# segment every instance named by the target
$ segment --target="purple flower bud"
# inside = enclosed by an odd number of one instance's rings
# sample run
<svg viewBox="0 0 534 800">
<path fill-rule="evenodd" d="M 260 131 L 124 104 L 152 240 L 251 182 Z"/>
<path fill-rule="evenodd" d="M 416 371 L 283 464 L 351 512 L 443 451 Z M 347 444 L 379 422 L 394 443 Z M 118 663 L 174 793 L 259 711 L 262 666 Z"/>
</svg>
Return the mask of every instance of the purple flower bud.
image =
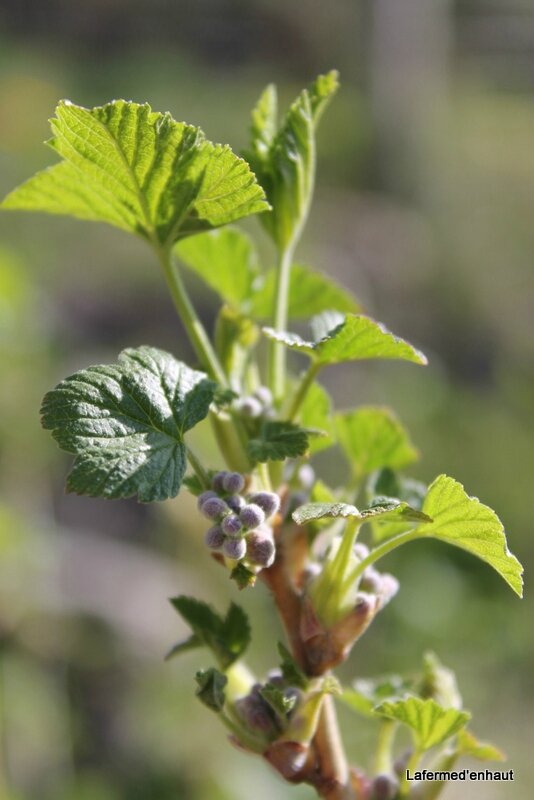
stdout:
<svg viewBox="0 0 534 800">
<path fill-rule="evenodd" d="M 211 549 L 215 550 L 219 550 L 223 546 L 225 539 L 224 533 L 219 525 L 215 525 L 208 530 L 205 535 L 205 542 L 207 546 Z"/>
<path fill-rule="evenodd" d="M 225 534 L 231 537 L 237 536 L 242 532 L 243 526 L 239 518 L 236 514 L 231 513 L 224 518 L 221 524 L 221 527 Z"/>
<path fill-rule="evenodd" d="M 197 499 L 197 508 L 202 512 L 202 507 L 205 501 L 209 499 L 217 496 L 215 491 L 209 490 L 199 495 Z"/>
<path fill-rule="evenodd" d="M 382 583 L 382 576 L 376 569 L 371 566 L 364 570 L 360 584 L 360 590 L 374 594 L 378 594 L 380 591 Z"/>
<path fill-rule="evenodd" d="M 238 494 L 235 494 L 225 498 L 225 501 L 230 509 L 237 514 L 246 504 L 246 502 L 242 496 Z"/>
<path fill-rule="evenodd" d="M 224 488 L 223 483 L 225 478 L 229 473 L 226 471 L 220 471 L 215 474 L 212 479 L 212 486 L 215 491 L 220 494 L 224 492 Z"/>
<path fill-rule="evenodd" d="M 253 563 L 263 567 L 270 567 L 274 561 L 276 549 L 272 537 L 263 534 L 257 531 L 253 531 L 246 536 L 247 548 L 247 558 Z"/>
<path fill-rule="evenodd" d="M 240 411 L 243 416 L 251 418 L 256 418 L 261 416 L 263 411 L 261 403 L 256 398 L 249 396 L 241 399 L 237 404 L 238 411 Z"/>
<path fill-rule="evenodd" d="M 223 486 L 226 493 L 233 494 L 239 494 L 244 488 L 245 484 L 245 480 L 243 476 L 239 473 L 235 472 L 230 472 L 225 475 L 223 482 Z"/>
<path fill-rule="evenodd" d="M 259 687 L 255 686 L 247 696 L 236 701 L 235 708 L 238 714 L 250 730 L 258 733 L 270 735 L 275 735 L 279 733 L 274 714 L 266 701 L 265 702 L 259 693 Z"/>
<path fill-rule="evenodd" d="M 356 542 L 353 549 L 354 553 L 358 559 L 362 560 L 368 556 L 370 551 L 368 547 L 364 544 L 360 542 Z"/>
<path fill-rule="evenodd" d="M 254 397 L 260 402 L 262 406 L 267 407 L 272 406 L 273 402 L 273 397 L 271 392 L 269 388 L 265 386 L 261 386 L 256 389 L 254 393 Z"/>
<path fill-rule="evenodd" d="M 224 501 L 218 497 L 210 497 L 202 504 L 201 511 L 208 519 L 217 520 L 223 515 L 229 511 L 228 507 Z"/>
<path fill-rule="evenodd" d="M 399 784 L 397 779 L 386 774 L 382 774 L 375 777 L 372 783 L 371 792 L 371 800 L 395 800 L 399 789 Z"/>
<path fill-rule="evenodd" d="M 240 560 L 246 555 L 246 541 L 242 538 L 226 538 L 223 546 L 223 550 L 226 556 L 235 560 Z"/>
<path fill-rule="evenodd" d="M 260 492 L 253 495 L 249 498 L 249 501 L 259 507 L 263 510 L 267 518 L 275 514 L 280 509 L 280 499 L 278 495 L 272 492 Z"/>
<path fill-rule="evenodd" d="M 392 575 L 388 573 L 384 573 L 379 577 L 381 578 L 379 592 L 382 606 L 386 605 L 397 593 L 399 589 L 399 581 Z"/>
<path fill-rule="evenodd" d="M 257 527 L 263 523 L 265 519 L 265 513 L 259 505 L 251 503 L 244 506 L 239 513 L 240 519 L 246 529 L 252 529 Z"/>
</svg>

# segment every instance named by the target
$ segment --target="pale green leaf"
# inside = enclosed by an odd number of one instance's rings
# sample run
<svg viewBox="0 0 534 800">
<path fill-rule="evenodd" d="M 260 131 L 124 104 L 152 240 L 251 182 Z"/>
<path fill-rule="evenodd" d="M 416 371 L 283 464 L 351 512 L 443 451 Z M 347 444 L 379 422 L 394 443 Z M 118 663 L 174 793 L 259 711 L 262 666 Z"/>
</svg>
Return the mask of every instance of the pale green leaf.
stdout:
<svg viewBox="0 0 534 800">
<path fill-rule="evenodd" d="M 373 679 L 360 679 L 355 681 L 351 687 L 344 688 L 340 699 L 353 710 L 369 718 L 376 718 L 375 707 L 386 700 L 390 701 L 402 699 L 413 686 L 413 681 L 397 675 L 389 675 Z"/>
<path fill-rule="evenodd" d="M 345 321 L 338 325 L 319 341 L 307 341 L 295 333 L 277 332 L 270 328 L 264 328 L 265 334 L 270 338 L 283 343 L 290 348 L 307 355 L 321 366 L 355 360 L 378 359 L 397 359 L 410 361 L 420 364 L 426 364 L 427 360 L 423 354 L 407 342 L 391 333 L 381 324 L 363 315 L 349 314 L 345 316 Z"/>
<path fill-rule="evenodd" d="M 335 422 L 338 441 L 352 468 L 354 476 L 358 479 L 380 468 L 400 469 L 418 459 L 419 453 L 410 440 L 409 435 L 393 412 L 387 407 L 362 406 L 354 410 L 337 414 Z"/>
<path fill-rule="evenodd" d="M 311 432 L 287 421 L 263 422 L 258 436 L 250 440 L 248 446 L 248 451 L 252 460 L 262 462 L 273 460 L 283 460 L 287 458 L 294 458 L 305 454 L 309 448 L 308 436 Z"/>
<path fill-rule="evenodd" d="M 361 310 L 360 304 L 350 291 L 341 286 L 330 278 L 303 265 L 294 264 L 291 268 L 288 298 L 288 319 L 301 319 L 313 316 L 327 310 L 334 309 L 341 312 L 357 312 Z M 276 278 L 277 270 L 268 270 L 259 289 L 253 294 L 249 311 L 254 318 L 265 319 L 272 317 L 275 297 Z"/>
<path fill-rule="evenodd" d="M 456 752 L 460 755 L 468 756 L 483 761 L 505 761 L 506 757 L 502 751 L 490 743 L 478 740 L 473 733 L 466 729 L 461 729 L 458 734 L 456 745 Z"/>
<path fill-rule="evenodd" d="M 71 215 L 83 219 L 106 222 L 166 246 L 187 233 L 216 227 L 268 208 L 264 195 L 248 165 L 228 148 L 208 142 L 199 128 L 177 122 L 168 114 L 153 112 L 149 105 L 118 100 L 90 110 L 62 100 L 51 123 L 53 136 L 49 143 L 63 159 L 60 163 L 38 173 L 12 192 L 3 202 L 3 208 Z"/>
<path fill-rule="evenodd" d="M 299 423 L 305 428 L 320 430 L 325 432 L 326 436 L 315 436 L 310 439 L 310 453 L 314 453 L 332 446 L 334 442 L 334 426 L 332 420 L 332 402 L 330 397 L 325 388 L 320 384 L 316 382 L 311 385 L 301 406 L 298 418 Z"/>
<path fill-rule="evenodd" d="M 267 160 L 269 151 L 277 131 L 277 91 L 274 84 L 269 84 L 263 91 L 251 115 L 252 120 L 250 133 L 251 135 L 251 147 L 254 155 L 254 159 L 261 162 Z"/>
<path fill-rule="evenodd" d="M 411 521 L 427 520 L 429 523 L 432 519 L 422 512 L 412 508 L 407 503 L 391 498 L 384 498 L 382 503 L 370 508 L 359 510 L 353 505 L 342 503 L 309 503 L 299 507 L 292 515 L 295 522 L 300 525 L 320 519 L 329 518 L 349 518 L 361 521 L 361 524 L 376 518 L 395 519 Z"/>
<path fill-rule="evenodd" d="M 447 707 L 461 709 L 463 705 L 462 698 L 457 683 L 455 673 L 449 668 L 445 667 L 434 653 L 428 651 L 423 658 L 423 673 L 421 685 L 419 689 L 419 693 L 422 698 L 432 698 L 443 707 Z"/>
<path fill-rule="evenodd" d="M 432 699 L 423 700 L 416 697 L 410 697 L 392 702 L 387 700 L 375 708 L 376 713 L 405 725 L 411 730 L 417 750 L 425 751 L 444 742 L 456 734 L 464 727 L 471 717 L 468 712 L 442 707 Z"/>
<path fill-rule="evenodd" d="M 136 494 L 143 503 L 177 496 L 186 467 L 185 432 L 193 427 L 207 415 L 216 387 L 203 373 L 192 370 L 169 354 L 156 348 L 142 347 L 122 351 L 116 365 L 90 367 L 67 378 L 45 396 L 41 410 L 43 427 L 52 431 L 60 447 L 77 455 L 67 483 L 68 489 L 77 493 L 112 498 L 128 497 Z"/>
<path fill-rule="evenodd" d="M 428 489 L 427 485 L 419 481 L 394 472 L 388 466 L 373 473 L 370 477 L 367 489 L 368 494 L 372 499 L 369 505 L 373 505 L 379 502 L 378 498 L 385 497 L 394 498 L 403 501 L 416 510 L 420 510 Z M 411 527 L 409 523 L 378 518 L 372 522 L 373 540 L 378 543 L 397 535 Z"/>
<path fill-rule="evenodd" d="M 503 525 L 494 511 L 476 498 L 467 495 L 462 485 L 451 477 L 441 475 L 431 484 L 421 510 L 434 520 L 430 523 L 424 523 L 417 528 L 417 535 L 432 537 L 459 547 L 477 556 L 494 568 L 520 597 L 522 596 L 522 565 L 508 549 Z"/>
<path fill-rule="evenodd" d="M 235 309 L 239 309 L 244 301 L 251 295 L 253 284 L 259 273 L 257 257 L 253 244 L 248 236 L 235 228 L 227 227 L 223 229 L 188 237 L 176 245 L 175 252 L 184 264 L 196 274 L 227 303 Z"/>
</svg>

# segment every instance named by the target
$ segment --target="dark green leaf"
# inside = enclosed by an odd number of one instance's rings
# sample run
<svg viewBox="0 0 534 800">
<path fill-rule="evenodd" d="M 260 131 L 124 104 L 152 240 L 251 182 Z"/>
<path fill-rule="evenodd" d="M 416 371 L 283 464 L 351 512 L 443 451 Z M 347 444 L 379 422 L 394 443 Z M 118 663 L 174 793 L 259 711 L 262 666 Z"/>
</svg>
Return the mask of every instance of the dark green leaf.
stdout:
<svg viewBox="0 0 534 800">
<path fill-rule="evenodd" d="M 141 502 L 149 502 L 177 496 L 187 464 L 184 434 L 207 415 L 216 387 L 204 374 L 191 369 L 166 352 L 150 347 L 124 350 L 119 356 L 118 365 L 90 367 L 67 378 L 45 396 L 41 410 L 43 428 L 50 429 L 61 448 L 77 455 L 67 483 L 68 489 L 77 493 L 110 498 L 128 497 L 136 494 Z"/>
<path fill-rule="evenodd" d="M 260 693 L 262 697 L 270 706 L 274 710 L 276 714 L 284 720 L 296 704 L 297 698 L 296 696 L 286 696 L 283 690 L 270 683 L 267 683 L 261 688 Z"/>
<path fill-rule="evenodd" d="M 170 115 L 153 112 L 149 105 L 118 100 L 90 110 L 62 100 L 51 123 L 54 136 L 48 143 L 63 159 L 60 163 L 38 173 L 8 195 L 3 204 L 6 209 L 30 210 L 69 215 L 88 220 L 103 221 L 166 246 L 185 234 L 222 225 L 247 215 L 268 209 L 264 194 L 246 163 L 229 149 L 207 141 L 199 128 L 174 121 Z"/>
<path fill-rule="evenodd" d="M 232 603 L 227 614 L 224 619 L 207 604 L 196 599 L 184 596 L 171 599 L 171 603 L 189 625 L 195 635 L 203 644 L 211 649 L 223 669 L 227 668 L 243 655 L 250 641 L 250 628 L 247 616 L 243 610 L 236 605 Z"/>
<path fill-rule="evenodd" d="M 284 644 L 279 642 L 278 647 L 279 654 L 282 660 L 281 665 L 282 674 L 288 685 L 305 690 L 308 689 L 309 681 L 303 670 L 298 665 L 292 655 Z"/>
<path fill-rule="evenodd" d="M 164 660 L 168 660 L 184 652 L 202 647 L 204 643 L 198 636 L 194 635 L 174 645 L 167 653 Z"/>
<path fill-rule="evenodd" d="M 258 437 L 249 441 L 248 450 L 250 456 L 254 461 L 265 462 L 272 460 L 282 460 L 303 455 L 309 450 L 308 436 L 310 431 L 301 428 L 291 422 L 282 421 L 280 422 L 267 422 L 263 423 Z"/>
<path fill-rule="evenodd" d="M 222 711 L 225 701 L 225 695 L 224 690 L 228 681 L 227 677 L 217 670 L 213 668 L 198 671 L 195 677 L 198 687 L 196 695 L 207 707 L 216 712 Z"/>
<path fill-rule="evenodd" d="M 229 577 L 237 584 L 239 590 L 242 590 L 254 586 L 257 579 L 257 575 L 246 567 L 243 562 L 239 562 L 233 569 Z"/>
</svg>

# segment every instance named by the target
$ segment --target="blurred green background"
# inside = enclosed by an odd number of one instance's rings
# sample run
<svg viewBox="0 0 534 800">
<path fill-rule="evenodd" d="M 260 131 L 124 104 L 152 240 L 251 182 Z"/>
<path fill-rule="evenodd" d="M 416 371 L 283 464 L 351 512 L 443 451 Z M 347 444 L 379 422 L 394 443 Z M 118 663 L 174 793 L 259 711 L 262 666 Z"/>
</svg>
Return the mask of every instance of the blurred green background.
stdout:
<svg viewBox="0 0 534 800">
<path fill-rule="evenodd" d="M 339 407 L 371 401 L 393 404 L 424 453 L 415 475 L 428 480 L 444 470 L 501 513 L 514 552 L 528 567 L 532 554 L 534 350 L 534 10 L 529 0 L 349 0 L 294 2 L 283 0 L 129 0 L 2 0 L 0 11 L 0 193 L 55 159 L 42 145 L 56 101 L 64 96 L 89 107 L 119 96 L 140 101 L 204 128 L 209 138 L 241 149 L 246 144 L 249 111 L 263 85 L 275 80 L 287 102 L 321 70 L 338 67 L 343 87 L 321 125 L 317 197 L 299 257 L 337 277 L 357 293 L 369 311 L 431 356 L 428 369 L 392 364 L 336 368 L 325 377 Z M 107 227 L 48 217 L 3 214 L 0 223 L 0 800 L 231 800 L 312 797 L 309 789 L 287 789 L 261 761 L 235 753 L 210 715 L 193 697 L 193 673 L 208 660 L 200 651 L 164 665 L 162 654 L 184 632 L 166 597 L 190 592 L 225 607 L 237 591 L 203 551 L 201 522 L 187 496 L 157 507 L 66 496 L 62 488 L 69 461 L 38 426 L 41 395 L 66 374 L 95 362 L 112 361 L 123 346 L 147 343 L 191 355 L 155 264 L 143 244 Z M 358 645 L 342 673 L 349 678 L 418 668 L 422 651 L 432 649 L 456 672 L 477 733 L 504 748 L 517 777 L 514 785 L 450 785 L 445 798 L 531 798 L 532 699 L 534 684 L 533 602 L 528 592 L 522 604 L 492 571 L 452 548 L 425 542 L 391 556 L 387 566 L 401 579 L 401 592 Z M 263 586 L 238 598 L 250 610 L 256 631 L 250 660 L 260 675 L 273 666 L 279 629 Z M 365 765 L 376 730 L 342 711 L 350 758 Z M 207 325 L 212 323 L 217 303 L 194 283 L 192 289 Z M 342 476 L 344 465 L 334 450 L 317 460 L 319 473 Z M 273 255 L 262 238 L 267 264 Z"/>
</svg>

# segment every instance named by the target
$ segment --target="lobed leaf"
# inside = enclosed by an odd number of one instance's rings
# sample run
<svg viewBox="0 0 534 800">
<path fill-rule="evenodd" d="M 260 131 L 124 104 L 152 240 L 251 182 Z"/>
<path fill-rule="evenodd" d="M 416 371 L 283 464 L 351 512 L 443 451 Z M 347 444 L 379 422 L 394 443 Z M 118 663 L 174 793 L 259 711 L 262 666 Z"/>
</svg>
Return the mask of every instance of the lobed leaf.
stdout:
<svg viewBox="0 0 534 800">
<path fill-rule="evenodd" d="M 508 549 L 504 528 L 495 512 L 476 498 L 467 495 L 462 485 L 451 477 L 440 475 L 430 486 L 421 510 L 432 518 L 432 522 L 424 523 L 417 528 L 418 536 L 429 536 L 459 547 L 477 556 L 494 568 L 519 596 L 522 597 L 522 565 Z"/>
<path fill-rule="evenodd" d="M 220 226 L 250 214 L 268 209 L 264 193 L 247 164 L 226 146 L 215 145 L 207 141 L 199 128 L 174 121 L 170 114 L 153 112 L 149 105 L 116 100 L 103 106 L 87 109 L 63 100 L 56 109 L 56 115 L 51 121 L 53 137 L 48 143 L 63 159 L 60 163 L 39 172 L 8 195 L 2 204 L 5 209 L 33 210 L 56 214 L 67 214 L 81 219 L 105 222 L 166 246 L 188 233 Z"/>
<path fill-rule="evenodd" d="M 248 444 L 248 451 L 252 460 L 262 462 L 282 460 L 289 458 L 294 458 L 305 454 L 309 448 L 308 436 L 310 431 L 302 428 L 290 422 L 284 421 L 263 422 L 258 436 L 250 440 Z"/>
<path fill-rule="evenodd" d="M 165 351 L 145 346 L 126 350 L 119 355 L 118 364 L 110 366 L 95 366 L 82 370 L 67 378 L 45 396 L 41 410 L 43 427 L 50 430 L 61 448 L 77 456 L 67 482 L 68 491 L 110 498 L 122 498 L 137 495 L 140 502 L 151 502 L 176 496 L 180 488 L 186 467 L 185 433 L 206 417 L 216 389 L 216 384 L 209 380 L 204 373 L 194 371 Z"/>
<path fill-rule="evenodd" d="M 400 469 L 418 459 L 419 453 L 412 443 L 407 432 L 391 409 L 385 407 L 363 406 L 354 410 L 336 414 L 335 423 L 338 441 L 350 464 L 354 475 L 358 479 L 380 468 Z M 390 493 L 382 490 L 382 494 Z"/>
<path fill-rule="evenodd" d="M 217 713 L 222 711 L 225 703 L 225 694 L 224 690 L 229 679 L 223 674 L 214 668 L 210 668 L 205 670 L 199 670 L 196 674 L 195 678 L 198 687 L 195 695 L 209 708 Z"/>
<path fill-rule="evenodd" d="M 264 328 L 264 333 L 270 338 L 283 343 L 289 348 L 306 354 L 321 366 L 355 360 L 378 359 L 396 359 L 405 360 L 424 365 L 428 362 L 423 354 L 407 342 L 391 333 L 385 326 L 363 315 L 348 313 L 343 321 L 317 341 L 306 341 L 296 333 L 278 332 L 270 328 Z"/>
<path fill-rule="evenodd" d="M 410 697 L 394 701 L 385 701 L 375 708 L 376 713 L 405 725 L 410 728 L 417 749 L 425 751 L 444 742 L 459 732 L 467 723 L 472 716 L 467 712 L 442 707 L 432 699 L 423 700 L 417 697 Z"/>
</svg>

